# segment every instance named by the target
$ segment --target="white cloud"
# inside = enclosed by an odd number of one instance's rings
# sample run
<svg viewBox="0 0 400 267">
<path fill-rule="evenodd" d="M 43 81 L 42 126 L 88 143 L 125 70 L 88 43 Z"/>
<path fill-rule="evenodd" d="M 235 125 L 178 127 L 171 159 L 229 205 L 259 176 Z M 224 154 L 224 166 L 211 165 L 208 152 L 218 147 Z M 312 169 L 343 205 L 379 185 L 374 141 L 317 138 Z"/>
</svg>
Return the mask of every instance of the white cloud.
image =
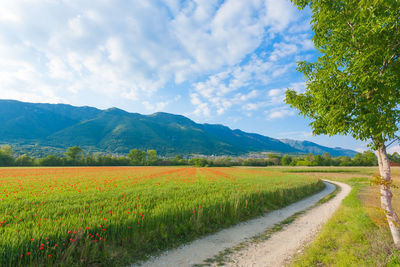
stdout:
<svg viewBox="0 0 400 267">
<path fill-rule="evenodd" d="M 294 19 L 295 15 L 295 10 L 292 4 L 288 1 L 265 0 L 265 4 L 266 8 L 264 19 L 266 24 L 271 26 L 271 32 L 274 33 L 280 32 L 286 28 Z"/>
<path fill-rule="evenodd" d="M 207 103 L 202 101 L 197 93 L 193 93 L 191 94 L 190 95 L 190 100 L 192 104 L 196 107 L 193 113 L 198 116 L 202 116 L 209 117 L 211 114 L 210 109 Z"/>
<path fill-rule="evenodd" d="M 163 102 L 151 103 L 147 101 L 144 101 L 142 102 L 146 109 L 152 111 L 160 111 L 164 109 L 169 103 L 170 102 Z"/>
<path fill-rule="evenodd" d="M 273 89 L 268 92 L 268 96 L 273 97 L 274 97 L 278 96 L 282 94 L 282 89 Z"/>
<path fill-rule="evenodd" d="M 151 100 L 157 91 L 176 87 L 183 83 L 193 84 L 188 95 L 194 109 L 193 114 L 200 116 L 223 115 L 234 108 L 248 115 L 250 111 L 273 108 L 282 103 L 283 91 L 269 84 L 278 78 L 282 78 L 295 67 L 295 55 L 313 48 L 310 36 L 303 32 L 310 30 L 305 23 L 300 30 L 293 30 L 292 23 L 299 20 L 296 10 L 288 0 L 250 0 L 246 1 L 228 0 L 222 2 L 218 0 L 202 1 L 198 0 L 128 1 L 54 1 L 43 0 L 22 2 L 11 0 L 5 0 L 0 7 L 0 80 L 2 97 L 14 98 L 27 101 L 54 102 L 67 102 L 92 95 L 102 98 L 106 103 L 120 99 L 135 101 L 149 111 L 163 110 L 176 100 L 171 99 Z"/>
<path fill-rule="evenodd" d="M 389 147 L 387 151 L 388 153 L 393 154 L 395 152 L 400 153 L 400 145 L 396 145 Z"/>
<path fill-rule="evenodd" d="M 298 93 L 304 93 L 306 85 L 306 83 L 304 82 L 294 82 L 296 83 L 291 83 L 289 87 L 289 88 L 294 90 Z"/>
<path fill-rule="evenodd" d="M 177 95 L 177 96 L 172 99 L 173 100 L 165 101 L 156 102 L 152 101 L 144 101 L 141 103 L 145 106 L 146 110 L 153 112 L 157 112 L 162 111 L 169 105 L 180 100 L 181 99 L 181 95 Z"/>
<path fill-rule="evenodd" d="M 362 147 L 358 147 L 360 148 L 356 148 L 355 151 L 359 153 L 364 153 L 362 152 L 366 151 L 366 148 Z"/>
<path fill-rule="evenodd" d="M 9 23 L 17 23 L 21 21 L 21 18 L 16 11 L 16 4 L 14 1 L 11 1 L 7 2 L 2 2 L 0 6 L 0 21 L 3 21 Z"/>
<path fill-rule="evenodd" d="M 310 131 L 289 131 L 291 132 L 287 132 L 279 133 L 280 138 L 283 139 L 297 139 L 295 140 L 303 139 L 310 140 L 313 136 L 312 132 Z"/>
<path fill-rule="evenodd" d="M 289 116 L 295 115 L 295 113 L 294 111 L 289 109 L 286 107 L 284 108 L 277 108 L 270 110 L 266 112 L 267 114 L 267 118 L 271 120 L 276 119 L 280 119 Z"/>
<path fill-rule="evenodd" d="M 298 48 L 296 44 L 290 43 L 292 44 L 284 43 L 275 43 L 273 52 L 271 54 L 269 59 L 272 61 L 276 61 L 280 59 L 289 55 L 295 54 L 298 52 Z"/>
<path fill-rule="evenodd" d="M 277 70 L 286 69 L 287 66 L 278 64 L 273 65 L 268 61 L 264 61 L 259 57 L 253 56 L 251 60 L 245 64 L 236 66 L 225 71 L 212 75 L 205 81 L 193 84 L 194 91 L 196 92 L 197 97 L 204 99 L 198 102 L 202 104 L 206 101 L 210 106 L 215 108 L 218 115 L 224 114 L 227 109 L 236 106 L 241 106 L 245 110 L 254 110 L 255 107 L 262 107 L 267 103 L 265 100 L 253 105 L 249 105 L 248 101 L 253 101 L 261 95 L 263 94 L 264 89 L 254 89 L 255 86 L 263 86 L 267 85 L 271 78 Z M 283 71 L 278 76 L 284 73 Z"/>
</svg>

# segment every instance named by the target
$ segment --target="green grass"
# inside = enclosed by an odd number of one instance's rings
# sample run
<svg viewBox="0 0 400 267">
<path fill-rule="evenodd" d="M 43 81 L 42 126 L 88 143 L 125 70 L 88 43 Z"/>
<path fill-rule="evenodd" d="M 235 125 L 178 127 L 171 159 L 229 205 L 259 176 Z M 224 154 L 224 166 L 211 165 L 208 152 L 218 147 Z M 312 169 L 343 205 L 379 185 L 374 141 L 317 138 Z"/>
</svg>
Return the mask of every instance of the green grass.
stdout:
<svg viewBox="0 0 400 267">
<path fill-rule="evenodd" d="M 399 262 L 393 251 L 390 234 L 386 228 L 375 225 L 369 216 L 362 202 L 358 197 L 360 190 L 366 190 L 369 185 L 369 178 L 351 178 L 341 179 L 339 176 L 336 180 L 340 180 L 349 184 L 353 187 L 352 191 L 343 201 L 342 205 L 339 209 L 323 228 L 319 235 L 310 247 L 306 250 L 304 254 L 297 257 L 291 266 L 384 266 L 388 265 L 397 267 Z"/>
</svg>

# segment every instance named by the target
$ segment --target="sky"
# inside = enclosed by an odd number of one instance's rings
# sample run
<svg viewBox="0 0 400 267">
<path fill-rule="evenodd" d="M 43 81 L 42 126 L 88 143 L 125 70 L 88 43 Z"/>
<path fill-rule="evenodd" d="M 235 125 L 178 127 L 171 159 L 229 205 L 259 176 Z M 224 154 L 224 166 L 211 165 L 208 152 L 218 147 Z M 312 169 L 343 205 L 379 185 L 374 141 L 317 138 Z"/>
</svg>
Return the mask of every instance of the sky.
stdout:
<svg viewBox="0 0 400 267">
<path fill-rule="evenodd" d="M 296 69 L 296 62 L 304 60 L 315 60 L 318 55 L 312 43 L 313 33 L 310 26 L 311 14 L 309 10 L 298 11 L 288 0 L 185 0 L 10 0 L 2 0 L 0 7 L 0 99 L 14 99 L 28 102 L 63 103 L 79 106 L 92 106 L 103 109 L 117 107 L 128 111 L 149 114 L 160 111 L 184 115 L 199 123 L 215 123 L 276 138 L 285 138 L 313 141 L 326 146 L 350 148 L 360 151 L 366 149 L 366 144 L 345 136 L 313 136 L 308 120 L 284 103 L 284 95 L 287 87 L 303 93 L 305 86 L 304 78 Z"/>
</svg>

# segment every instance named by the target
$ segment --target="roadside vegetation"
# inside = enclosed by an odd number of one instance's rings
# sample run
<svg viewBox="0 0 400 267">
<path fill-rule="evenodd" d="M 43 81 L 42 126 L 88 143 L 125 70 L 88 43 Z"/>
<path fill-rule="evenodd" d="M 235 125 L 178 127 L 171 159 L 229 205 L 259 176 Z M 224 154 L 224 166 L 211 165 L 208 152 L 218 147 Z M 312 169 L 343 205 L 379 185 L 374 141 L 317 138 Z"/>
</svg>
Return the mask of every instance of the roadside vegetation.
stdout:
<svg viewBox="0 0 400 267">
<path fill-rule="evenodd" d="M 78 167 L 76 168 L 0 168 L 0 266 L 43 266 L 47 265 L 80 266 L 122 266 L 145 258 L 150 255 L 192 240 L 200 236 L 282 207 L 321 190 L 325 186 L 318 178 L 266 169 L 166 167 Z"/>
<path fill-rule="evenodd" d="M 339 173 L 336 169 L 331 174 L 328 167 L 324 169 L 315 169 L 317 172 L 309 173 L 306 169 L 298 170 L 304 174 L 347 183 L 353 187 L 352 191 L 349 196 L 344 199 L 340 208 L 322 229 L 316 239 L 310 246 L 306 248 L 304 254 L 298 255 L 291 266 L 400 266 L 400 251 L 395 249 L 393 245 L 393 240 L 383 211 L 380 207 L 379 191 L 379 187 L 375 185 L 371 185 L 371 178 L 379 172 L 378 168 L 346 168 L 346 172 Z M 396 211 L 400 211 L 400 190 L 396 187 L 400 185 L 400 168 L 394 167 L 393 172 L 394 185 L 393 192 L 394 196 L 393 201 L 393 205 Z M 294 169 L 284 170 L 285 171 L 295 171 Z"/>
</svg>

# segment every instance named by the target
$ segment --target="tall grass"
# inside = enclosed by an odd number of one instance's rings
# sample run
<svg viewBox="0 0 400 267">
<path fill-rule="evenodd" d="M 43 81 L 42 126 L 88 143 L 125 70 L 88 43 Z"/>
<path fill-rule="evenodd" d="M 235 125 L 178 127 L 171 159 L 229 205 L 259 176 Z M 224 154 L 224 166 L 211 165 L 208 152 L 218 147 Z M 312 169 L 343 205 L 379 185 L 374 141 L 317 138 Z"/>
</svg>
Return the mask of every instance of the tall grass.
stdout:
<svg viewBox="0 0 400 267">
<path fill-rule="evenodd" d="M 324 185 L 317 179 L 299 175 L 250 169 L 221 169 L 125 167 L 112 168 L 52 168 L 0 169 L 0 266 L 33 265 L 95 266 L 122 265 L 144 258 L 150 254 L 190 241 L 197 237 L 286 205 L 322 189 Z"/>
</svg>

